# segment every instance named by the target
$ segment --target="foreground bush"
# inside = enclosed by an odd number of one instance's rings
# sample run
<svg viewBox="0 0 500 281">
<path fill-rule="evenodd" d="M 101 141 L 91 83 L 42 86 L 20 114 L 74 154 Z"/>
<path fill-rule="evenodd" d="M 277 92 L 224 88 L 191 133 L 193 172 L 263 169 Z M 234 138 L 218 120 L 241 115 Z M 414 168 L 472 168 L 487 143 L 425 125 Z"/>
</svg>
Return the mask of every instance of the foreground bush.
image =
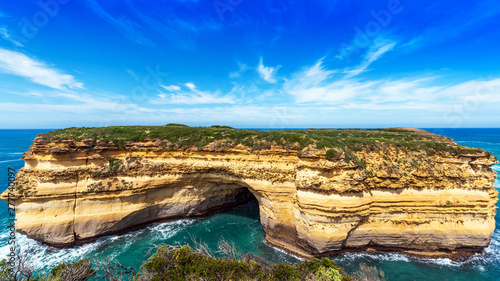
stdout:
<svg viewBox="0 0 500 281">
<path fill-rule="evenodd" d="M 87 259 L 83 259 L 85 260 L 80 260 L 74 263 L 62 263 L 57 266 L 52 270 L 50 275 L 46 280 L 55 281 L 64 281 L 68 280 L 75 281 L 86 281 L 95 275 L 95 270 L 91 268 L 91 262 Z"/>
<path fill-rule="evenodd" d="M 95 270 L 91 268 L 92 264 L 87 258 L 73 263 L 63 263 L 56 266 L 47 277 L 47 275 L 35 276 L 34 272 L 31 268 L 31 265 L 21 265 L 20 267 L 18 262 L 14 268 L 10 268 L 5 260 L 0 260 L 0 280 L 5 281 L 9 280 L 10 281 L 86 281 L 95 275 Z M 22 261 L 23 256 L 19 257 Z"/>
<path fill-rule="evenodd" d="M 333 280 L 337 281 L 346 280 L 350 280 L 349 277 L 341 274 L 339 269 L 335 266 L 334 262 L 326 258 L 308 260 L 295 265 L 279 264 L 274 265 L 270 268 L 261 258 L 246 255 L 244 260 L 233 260 L 225 258 L 218 258 L 206 255 L 188 246 L 174 247 L 168 245 L 164 245 L 142 265 L 139 273 L 135 279 L 138 280 L 170 280 L 174 281 L 193 280 L 309 280 Z"/>
</svg>

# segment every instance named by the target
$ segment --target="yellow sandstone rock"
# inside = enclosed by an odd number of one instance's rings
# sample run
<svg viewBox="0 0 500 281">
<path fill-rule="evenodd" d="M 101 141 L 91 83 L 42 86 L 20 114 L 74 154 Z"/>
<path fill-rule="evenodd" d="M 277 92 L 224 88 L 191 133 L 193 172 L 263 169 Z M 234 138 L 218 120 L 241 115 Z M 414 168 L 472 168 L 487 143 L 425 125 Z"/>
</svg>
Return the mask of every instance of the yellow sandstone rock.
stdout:
<svg viewBox="0 0 500 281">
<path fill-rule="evenodd" d="M 274 148 L 252 152 L 244 146 L 238 146 L 223 152 L 194 150 L 186 151 L 173 151 L 162 149 L 160 141 L 135 142 L 133 149 L 107 150 L 105 146 L 70 140 L 46 143 L 37 139 L 24 157 L 25 167 L 19 171 L 16 181 L 19 186 L 16 195 L 17 230 L 34 239 L 56 246 L 79 244 L 104 235 L 123 232 L 156 221 L 206 215 L 229 208 L 256 198 L 259 204 L 261 222 L 266 234 L 266 242 L 301 256 L 322 256 L 345 250 L 380 249 L 418 253 L 452 253 L 456 251 L 478 251 L 488 245 L 495 226 L 494 218 L 498 193 L 492 186 L 497 174 L 489 167 L 499 161 L 488 153 L 481 153 L 453 156 L 424 156 L 418 152 L 386 151 L 358 152 L 356 156 L 366 162 L 366 168 L 340 159 L 332 161 L 325 159 L 324 154 L 312 150 L 298 158 L 297 151 Z M 1 198 L 7 200 L 6 191 Z"/>
</svg>

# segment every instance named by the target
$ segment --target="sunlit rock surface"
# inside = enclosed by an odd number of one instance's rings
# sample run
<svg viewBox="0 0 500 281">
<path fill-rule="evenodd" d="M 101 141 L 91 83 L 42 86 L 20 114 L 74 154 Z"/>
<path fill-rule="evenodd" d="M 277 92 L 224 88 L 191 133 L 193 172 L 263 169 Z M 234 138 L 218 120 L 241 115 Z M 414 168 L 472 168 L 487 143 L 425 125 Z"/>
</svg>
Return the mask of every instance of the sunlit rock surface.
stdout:
<svg viewBox="0 0 500 281">
<path fill-rule="evenodd" d="M 371 151 L 363 150 L 353 153 L 358 159 L 362 159 L 363 165 L 347 160 L 340 154 L 326 160 L 325 151 L 308 148 L 301 151 L 274 147 L 255 151 L 241 144 L 221 152 L 206 148 L 183 150 L 166 149 L 161 140 L 146 140 L 138 142 L 128 142 L 125 149 L 89 138 L 79 141 L 69 139 L 48 142 L 38 137 L 24 156 L 25 167 L 18 172 L 16 179 L 18 185 L 14 194 L 17 216 L 17 230 L 34 239 L 56 246 L 80 244 L 104 235 L 120 233 L 157 221 L 206 215 L 230 208 L 256 198 L 259 204 L 261 221 L 268 243 L 300 256 L 316 256 L 327 255 L 344 250 L 376 249 L 438 255 L 460 252 L 476 252 L 487 246 L 495 227 L 494 218 L 498 192 L 492 187 L 496 176 L 490 166 L 498 162 L 495 157 L 486 152 L 452 155 L 433 155 L 387 146 Z M 4 192 L 1 199 L 6 200 L 8 193 Z"/>
</svg>

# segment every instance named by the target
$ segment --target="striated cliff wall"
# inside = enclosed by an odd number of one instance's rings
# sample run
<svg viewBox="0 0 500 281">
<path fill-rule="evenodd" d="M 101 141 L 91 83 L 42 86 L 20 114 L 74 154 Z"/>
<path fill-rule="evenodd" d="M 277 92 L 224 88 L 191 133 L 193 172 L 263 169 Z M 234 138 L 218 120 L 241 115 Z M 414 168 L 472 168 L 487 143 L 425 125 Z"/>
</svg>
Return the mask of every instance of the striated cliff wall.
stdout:
<svg viewBox="0 0 500 281">
<path fill-rule="evenodd" d="M 29 151 L 24 154 L 25 167 L 18 172 L 16 179 L 16 195 L 17 230 L 32 238 L 52 245 L 61 246 L 83 243 L 104 235 L 123 232 L 156 221 L 204 215 L 223 210 L 250 200 L 254 197 L 258 200 L 261 220 L 268 243 L 302 256 L 322 256 L 345 250 L 382 249 L 423 254 L 437 253 L 472 252 L 480 250 L 488 245 L 495 226 L 494 218 L 498 193 L 492 186 L 497 174 L 489 167 L 498 162 L 495 157 L 484 151 L 454 154 L 448 153 L 430 155 L 389 145 L 371 150 L 353 151 L 351 156 L 362 161 L 350 161 L 341 150 L 327 159 L 325 151 L 309 146 L 303 149 L 285 149 L 273 145 L 263 150 L 254 150 L 240 144 L 219 152 L 211 146 L 181 150 L 169 148 L 160 140 L 129 141 L 122 149 L 111 142 L 101 141 L 92 138 L 52 140 L 37 137 Z M 6 200 L 7 192 L 3 192 L 2 199 Z"/>
</svg>

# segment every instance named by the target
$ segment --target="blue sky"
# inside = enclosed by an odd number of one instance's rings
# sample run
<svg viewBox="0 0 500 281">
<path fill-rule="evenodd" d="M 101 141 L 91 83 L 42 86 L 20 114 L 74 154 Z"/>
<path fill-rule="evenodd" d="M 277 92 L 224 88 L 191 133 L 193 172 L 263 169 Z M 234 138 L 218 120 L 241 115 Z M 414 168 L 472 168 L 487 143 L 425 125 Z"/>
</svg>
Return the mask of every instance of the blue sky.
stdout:
<svg viewBox="0 0 500 281">
<path fill-rule="evenodd" d="M 409 0 L 355 1 L 174 0 L 170 1 L 25 0 L 27 1 L 0 1 L 0 128 L 58 128 L 75 126 L 158 125 L 175 122 L 198 126 L 221 124 L 244 128 L 363 127 L 409 126 L 420 127 L 500 127 L 500 6 L 497 1 L 414 1 Z"/>
</svg>

